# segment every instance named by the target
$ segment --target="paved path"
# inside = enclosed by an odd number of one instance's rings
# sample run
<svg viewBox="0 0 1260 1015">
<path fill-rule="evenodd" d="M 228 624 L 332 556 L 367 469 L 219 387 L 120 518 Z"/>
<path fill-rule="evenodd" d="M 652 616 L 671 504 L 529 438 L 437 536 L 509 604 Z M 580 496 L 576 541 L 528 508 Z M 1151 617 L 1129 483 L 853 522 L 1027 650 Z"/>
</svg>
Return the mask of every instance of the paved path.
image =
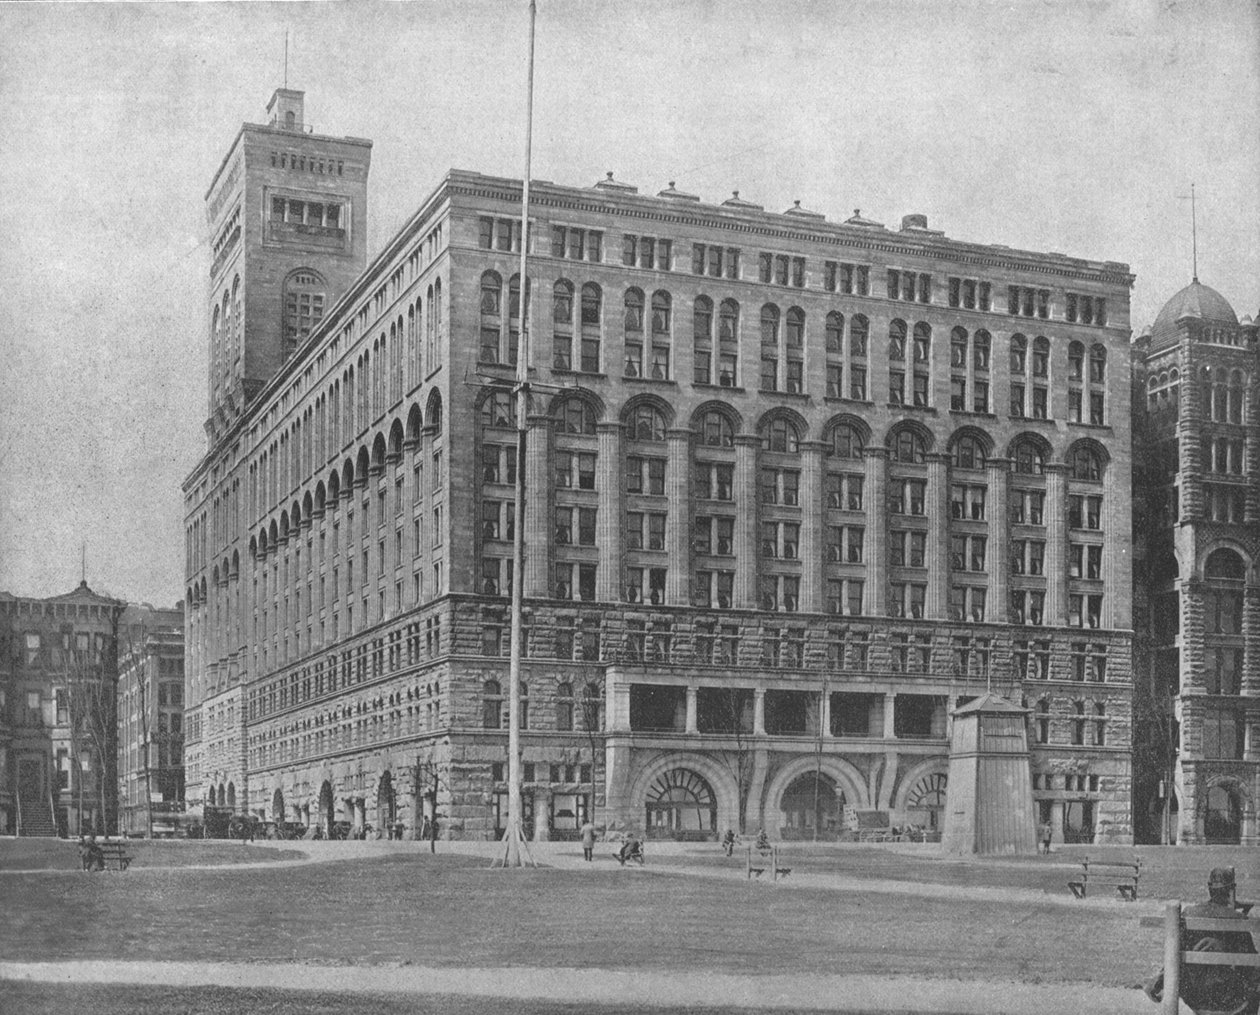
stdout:
<svg viewBox="0 0 1260 1015">
<path fill-rule="evenodd" d="M 384 967 L 246 963 L 190 963 L 107 961 L 0 964 L 0 979 L 62 984 L 159 984 L 165 987 L 214 985 L 224 987 L 503 998 L 597 1005 L 631 1002 L 651 1007 L 725 1010 L 735 1007 L 782 1010 L 821 1008 L 839 1012 L 891 1015 L 1046 1015 L 1051 1012 L 1088 1015 L 1154 1015 L 1154 1006 L 1137 990 L 1074 985 L 957 981 L 904 977 L 790 974 L 750 976 L 733 974 L 528 967 L 476 968 L 404 966 Z"/>
</svg>

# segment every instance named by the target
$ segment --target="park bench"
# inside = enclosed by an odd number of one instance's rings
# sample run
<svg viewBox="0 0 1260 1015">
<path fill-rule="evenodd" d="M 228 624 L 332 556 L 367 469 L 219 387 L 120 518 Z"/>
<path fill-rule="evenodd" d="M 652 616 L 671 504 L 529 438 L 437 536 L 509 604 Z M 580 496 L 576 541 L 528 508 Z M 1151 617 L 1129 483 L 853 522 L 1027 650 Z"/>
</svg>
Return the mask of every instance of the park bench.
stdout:
<svg viewBox="0 0 1260 1015">
<path fill-rule="evenodd" d="M 1245 919 L 1223 919 L 1183 915 L 1181 902 L 1173 901 L 1166 904 L 1163 918 L 1144 918 L 1141 925 L 1162 924 L 1164 931 L 1164 963 L 1163 992 L 1160 1011 L 1161 1015 L 1177 1015 L 1180 1011 L 1180 990 L 1186 966 L 1201 965 L 1227 966 L 1242 971 L 1249 969 L 1260 970 L 1260 955 L 1246 952 L 1229 952 L 1204 949 L 1200 940 L 1200 948 L 1182 948 L 1183 932 L 1188 931 L 1200 933 L 1222 932 L 1227 933 L 1250 932 L 1253 942 L 1260 941 L 1260 920 L 1245 917 L 1252 904 L 1235 904 Z M 1259 989 L 1253 984 L 1251 997 L 1243 1003 L 1226 1011 L 1199 1009 L 1198 1015 L 1235 1015 L 1249 1010 Z"/>
<path fill-rule="evenodd" d="M 792 868 L 783 864 L 777 846 L 766 849 L 756 849 L 751 845 L 747 847 L 746 878 L 750 881 L 754 876 L 758 878 L 768 870 L 772 875 L 772 881 L 791 874 Z"/>
<path fill-rule="evenodd" d="M 125 842 L 98 841 L 96 845 L 100 852 L 105 869 L 113 868 L 120 871 L 125 871 L 133 858 L 127 854 Z"/>
<path fill-rule="evenodd" d="M 1076 898 L 1083 899 L 1087 897 L 1090 886 L 1114 887 L 1122 898 L 1127 901 L 1135 901 L 1138 896 L 1138 884 L 1140 876 L 1141 862 L 1140 857 L 1129 861 L 1111 861 L 1091 860 L 1087 855 L 1082 862 L 1082 872 L 1079 878 L 1067 882 L 1068 886 Z"/>
<path fill-rule="evenodd" d="M 856 816 L 856 830 L 858 841 L 864 843 L 889 841 L 893 838 L 890 826 L 889 813 L 882 811 L 857 811 Z"/>
</svg>

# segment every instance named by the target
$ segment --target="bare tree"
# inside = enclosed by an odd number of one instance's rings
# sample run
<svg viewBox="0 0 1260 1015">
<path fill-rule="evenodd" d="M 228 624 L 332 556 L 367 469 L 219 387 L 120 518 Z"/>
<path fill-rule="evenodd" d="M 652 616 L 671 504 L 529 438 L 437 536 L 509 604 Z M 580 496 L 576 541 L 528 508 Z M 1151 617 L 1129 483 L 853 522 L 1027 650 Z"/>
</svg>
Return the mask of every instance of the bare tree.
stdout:
<svg viewBox="0 0 1260 1015">
<path fill-rule="evenodd" d="M 747 813 L 755 760 L 753 748 L 751 723 L 748 714 L 751 704 L 749 690 L 742 688 L 725 687 L 710 690 L 710 699 L 715 709 L 709 718 L 715 727 L 714 731 L 729 735 L 734 746 L 712 753 L 731 773 L 737 785 L 738 799 L 737 821 L 740 834 L 747 834 Z"/>
<path fill-rule="evenodd" d="M 76 799 L 81 833 L 83 826 L 83 760 L 86 755 L 93 774 L 93 780 L 99 807 L 97 824 L 107 833 L 112 826 L 111 816 L 114 809 L 109 806 L 106 790 L 115 782 L 109 777 L 116 768 L 116 686 L 111 677 L 110 661 L 104 650 L 96 656 L 89 650 L 76 650 L 71 654 L 66 670 L 66 701 L 71 750 L 74 756 L 71 768 L 76 772 Z"/>
<path fill-rule="evenodd" d="M 603 743 L 602 716 L 603 693 L 600 684 L 585 669 L 582 674 L 583 684 L 579 699 L 579 705 L 583 728 L 586 735 L 592 758 L 590 785 L 590 809 L 587 819 L 595 825 L 597 795 L 596 791 L 599 755 Z"/>
</svg>

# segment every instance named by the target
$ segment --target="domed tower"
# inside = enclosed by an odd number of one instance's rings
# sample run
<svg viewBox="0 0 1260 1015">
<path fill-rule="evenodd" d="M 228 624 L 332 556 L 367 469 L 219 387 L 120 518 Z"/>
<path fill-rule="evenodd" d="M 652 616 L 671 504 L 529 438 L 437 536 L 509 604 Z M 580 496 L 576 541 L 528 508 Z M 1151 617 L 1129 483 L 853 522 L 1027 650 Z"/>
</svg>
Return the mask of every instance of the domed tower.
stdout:
<svg viewBox="0 0 1260 1015">
<path fill-rule="evenodd" d="M 1134 452 L 1135 610 L 1134 818 L 1138 841 L 1260 843 L 1260 571 L 1260 367 L 1256 327 L 1248 317 L 1242 323 L 1222 294 L 1195 279 L 1166 302 L 1151 328 L 1135 342 Z"/>
</svg>

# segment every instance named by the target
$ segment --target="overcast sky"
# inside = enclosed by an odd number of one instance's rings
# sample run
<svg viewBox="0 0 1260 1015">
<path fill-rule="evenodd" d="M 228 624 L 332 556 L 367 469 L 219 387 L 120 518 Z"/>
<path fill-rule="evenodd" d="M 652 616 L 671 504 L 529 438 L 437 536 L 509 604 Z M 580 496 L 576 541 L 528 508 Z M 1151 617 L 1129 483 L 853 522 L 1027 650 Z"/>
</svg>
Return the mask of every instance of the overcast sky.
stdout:
<svg viewBox="0 0 1260 1015">
<path fill-rule="evenodd" d="M 523 167 L 526 1 L 414 3 L 0 4 L 0 589 L 39 597 L 68 591 L 80 580 L 80 545 L 86 544 L 88 583 L 114 595 L 166 604 L 181 598 L 183 581 L 182 481 L 204 450 L 207 250 L 203 197 L 241 121 L 262 122 L 270 92 L 283 82 L 284 31 L 290 35 L 289 85 L 306 91 L 306 120 L 321 132 L 375 140 L 369 192 L 369 255 L 376 252 L 450 166 L 519 177 Z M 688 2 L 539 0 L 533 175 L 567 184 L 591 184 L 609 170 L 651 194 L 669 183 L 717 202 L 734 190 L 774 211 L 800 202 L 838 221 L 854 210 L 893 226 L 908 212 L 922 212 L 950 237 L 1127 262 L 1136 275 L 1132 322 L 1139 331 L 1191 276 L 1189 187 L 1198 186 L 1199 278 L 1220 291 L 1242 316 L 1260 311 L 1260 8 L 1254 0 L 1091 2 Z"/>
</svg>

